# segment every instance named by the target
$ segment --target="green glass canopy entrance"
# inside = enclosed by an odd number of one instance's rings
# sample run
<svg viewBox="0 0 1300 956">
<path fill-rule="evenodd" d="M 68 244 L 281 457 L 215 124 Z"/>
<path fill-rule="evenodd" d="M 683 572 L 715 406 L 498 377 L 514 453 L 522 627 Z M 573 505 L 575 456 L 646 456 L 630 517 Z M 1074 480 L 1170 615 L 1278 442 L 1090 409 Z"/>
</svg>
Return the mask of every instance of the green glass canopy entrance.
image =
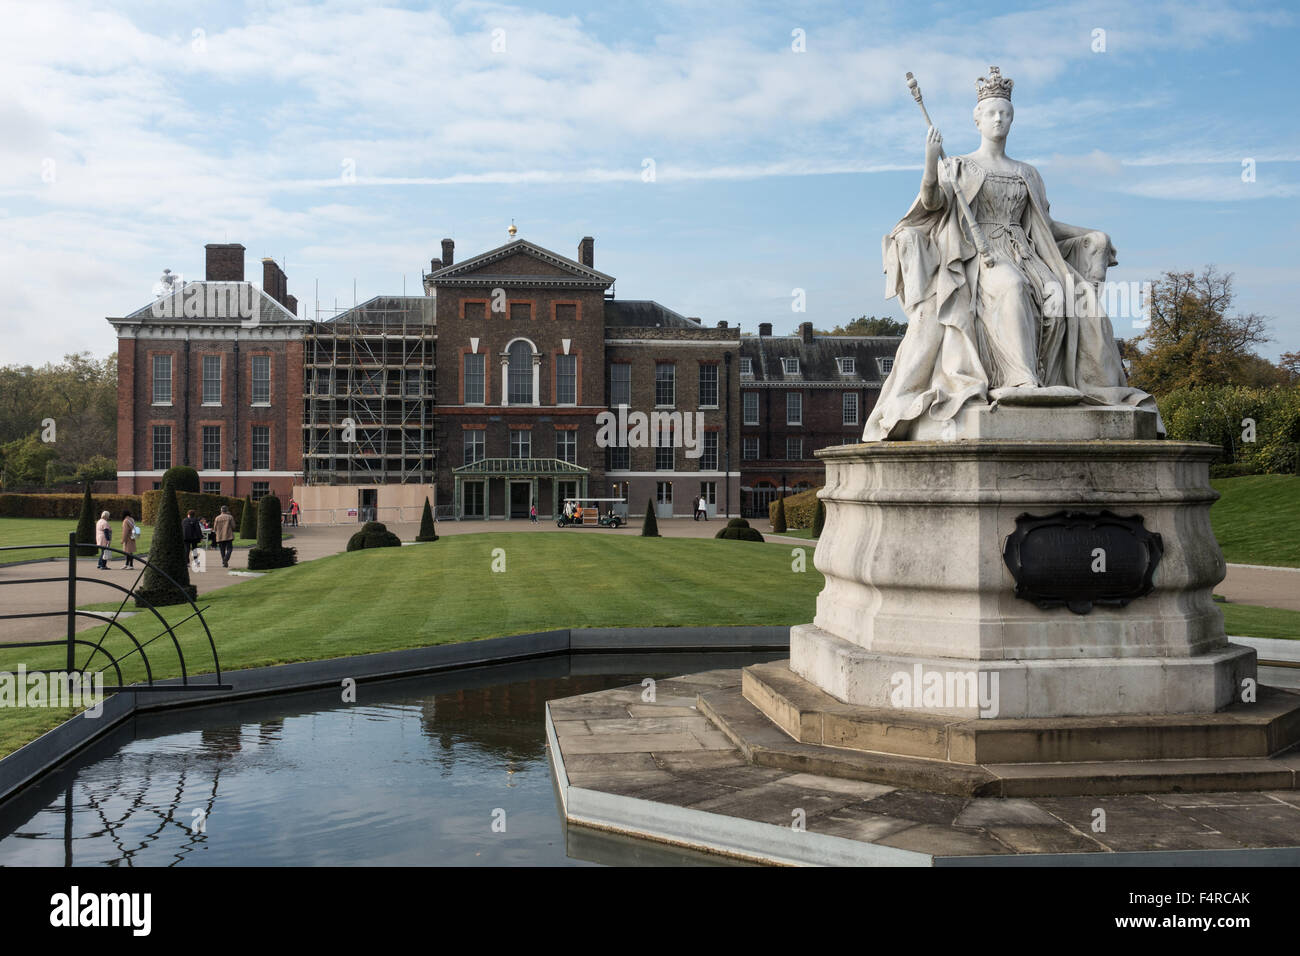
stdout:
<svg viewBox="0 0 1300 956">
<path fill-rule="evenodd" d="M 539 518 L 555 516 L 559 511 L 559 502 L 566 497 L 582 497 L 588 494 L 589 468 L 552 458 L 486 458 L 453 469 L 454 489 L 453 513 L 456 519 L 528 518 L 531 505 L 536 504 Z M 542 494 L 546 494 L 550 504 L 549 515 L 543 508 Z"/>
</svg>

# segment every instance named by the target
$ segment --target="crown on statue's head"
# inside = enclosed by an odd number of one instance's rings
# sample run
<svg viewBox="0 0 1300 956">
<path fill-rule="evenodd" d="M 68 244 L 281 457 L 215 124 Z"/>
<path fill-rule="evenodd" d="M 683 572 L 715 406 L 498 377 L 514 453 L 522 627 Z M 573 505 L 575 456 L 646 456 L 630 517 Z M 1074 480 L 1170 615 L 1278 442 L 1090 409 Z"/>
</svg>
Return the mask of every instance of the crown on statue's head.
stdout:
<svg viewBox="0 0 1300 956">
<path fill-rule="evenodd" d="M 975 81 L 978 95 L 978 102 L 990 98 L 1001 98 L 1010 100 L 1014 81 L 1008 78 L 1002 77 L 998 66 L 990 66 L 988 77 L 980 77 Z"/>
</svg>

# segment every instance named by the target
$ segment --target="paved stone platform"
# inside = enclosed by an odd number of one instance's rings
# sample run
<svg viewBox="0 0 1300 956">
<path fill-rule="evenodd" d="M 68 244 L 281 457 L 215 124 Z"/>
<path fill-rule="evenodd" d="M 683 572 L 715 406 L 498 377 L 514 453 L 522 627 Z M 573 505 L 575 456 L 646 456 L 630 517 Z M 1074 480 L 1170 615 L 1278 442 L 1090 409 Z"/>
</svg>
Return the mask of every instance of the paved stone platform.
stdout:
<svg viewBox="0 0 1300 956">
<path fill-rule="evenodd" d="M 972 797 L 753 765 L 696 706 L 701 694 L 741 691 L 741 670 L 708 671 L 656 682 L 654 702 L 644 700 L 640 684 L 547 703 L 548 745 L 562 810 L 570 823 L 772 864 L 923 865 L 1074 863 L 1085 865 L 1300 865 L 1300 791 L 1291 789 L 1248 792 L 1149 793 L 1025 798 Z"/>
</svg>

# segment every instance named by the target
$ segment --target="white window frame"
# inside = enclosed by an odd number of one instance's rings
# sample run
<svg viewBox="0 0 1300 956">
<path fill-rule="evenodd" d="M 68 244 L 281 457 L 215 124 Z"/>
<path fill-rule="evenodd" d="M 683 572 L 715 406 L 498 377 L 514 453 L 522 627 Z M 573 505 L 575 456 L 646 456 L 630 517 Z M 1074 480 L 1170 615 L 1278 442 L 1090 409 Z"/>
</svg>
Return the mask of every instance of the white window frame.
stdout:
<svg viewBox="0 0 1300 956">
<path fill-rule="evenodd" d="M 786 394 L 786 425 L 803 425 L 802 415 L 803 405 L 802 400 L 803 396 L 801 391 L 788 391 Z M 792 399 L 797 406 L 794 416 L 792 414 Z"/>
<path fill-rule="evenodd" d="M 222 406 L 223 380 L 223 357 L 219 354 L 204 354 L 201 359 L 201 389 L 202 407 L 218 407 Z M 210 360 L 214 360 L 216 365 L 216 375 L 215 379 L 216 391 L 216 401 L 207 401 L 208 386 L 211 380 L 208 375 L 208 368 Z"/>
<path fill-rule="evenodd" d="M 578 402 L 578 358 L 577 354 L 561 355 L 556 356 L 556 390 L 555 401 L 557 406 L 576 406 Z M 561 364 L 567 364 L 568 360 L 572 360 L 573 370 L 571 378 L 572 382 L 572 399 L 567 401 L 561 400 L 562 388 L 561 381 L 567 377 L 561 370 Z"/>
<path fill-rule="evenodd" d="M 759 425 L 761 412 L 758 392 L 754 391 L 742 393 L 742 425 Z M 748 416 L 748 405 L 752 395 L 754 415 L 752 421 Z"/>
<path fill-rule="evenodd" d="M 699 368 L 699 395 L 701 408 L 718 408 L 720 392 L 718 365 L 710 363 L 700 363 Z M 713 402 L 704 402 L 706 369 L 711 370 L 713 378 L 712 384 L 713 394 Z"/>
<path fill-rule="evenodd" d="M 753 368 L 753 358 L 745 357 L 740 358 L 740 373 L 742 377 L 747 376 L 752 377 L 754 373 Z"/>
<path fill-rule="evenodd" d="M 250 404 L 254 407 L 271 407 L 272 382 L 271 355 L 251 355 L 250 360 Z M 266 374 L 266 397 L 265 401 L 259 401 L 257 395 L 257 370 L 259 362 L 265 362 Z"/>
<path fill-rule="evenodd" d="M 532 444 L 531 440 L 532 436 L 531 431 L 527 429 L 510 429 L 509 456 L 512 460 L 518 460 L 527 459 L 532 457 Z M 522 445 L 527 453 L 522 455 L 515 454 L 516 445 Z M 524 441 L 517 441 L 517 436 L 522 436 Z"/>
<path fill-rule="evenodd" d="M 173 356 L 169 354 L 156 354 L 152 357 L 151 368 L 151 389 L 152 405 L 169 407 L 173 405 L 174 383 L 174 367 Z M 159 373 L 160 362 L 164 362 L 166 366 L 166 397 L 160 400 L 159 386 L 163 378 Z"/>
<path fill-rule="evenodd" d="M 486 353 L 470 353 L 466 352 L 463 359 L 461 373 L 464 380 L 462 384 L 465 385 L 465 396 L 464 401 L 465 405 L 486 405 L 486 378 L 487 374 L 486 361 Z M 480 398 L 476 402 L 470 399 L 467 370 L 468 365 L 476 360 L 481 367 L 480 386 Z"/>
<path fill-rule="evenodd" d="M 671 362 L 657 362 L 655 367 L 654 398 L 656 408 L 676 408 L 676 364 Z M 671 390 L 670 401 L 666 403 L 660 402 L 660 370 L 666 368 L 670 370 L 670 374 L 666 380 Z"/>
<path fill-rule="evenodd" d="M 782 360 L 782 370 L 784 375 L 796 375 L 800 374 L 800 363 L 798 357 L 784 357 Z"/>
<path fill-rule="evenodd" d="M 610 362 L 610 407 L 617 407 L 621 405 L 631 405 L 632 383 L 631 364 L 623 362 Z M 613 370 L 620 368 L 627 370 L 627 379 L 625 383 L 616 382 Z M 626 385 L 624 396 L 620 396 L 615 393 L 617 388 Z"/>
<path fill-rule="evenodd" d="M 855 392 L 844 392 L 842 395 L 842 425 L 855 425 L 859 424 L 859 395 Z M 852 404 L 852 410 L 850 415 L 849 405 Z"/>
<path fill-rule="evenodd" d="M 760 459 L 759 437 L 755 436 L 744 436 L 742 439 L 742 460 L 751 461 Z M 752 446 L 753 454 L 748 454 Z"/>
<path fill-rule="evenodd" d="M 840 374 L 845 375 L 851 375 L 856 374 L 856 360 L 852 357 L 839 357 L 837 360 Z"/>
</svg>

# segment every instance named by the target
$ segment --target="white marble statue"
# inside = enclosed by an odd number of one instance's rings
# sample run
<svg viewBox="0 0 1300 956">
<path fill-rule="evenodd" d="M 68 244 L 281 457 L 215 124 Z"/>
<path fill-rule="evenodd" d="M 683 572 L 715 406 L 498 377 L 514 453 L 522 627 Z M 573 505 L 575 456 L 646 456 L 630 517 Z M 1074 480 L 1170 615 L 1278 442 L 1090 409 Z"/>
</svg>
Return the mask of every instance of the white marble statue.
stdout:
<svg viewBox="0 0 1300 956">
<path fill-rule="evenodd" d="M 1005 143 L 1015 113 L 1010 99 L 1013 82 L 991 66 L 988 77 L 978 79 L 974 121 L 982 137 L 979 149 L 965 156 L 944 159 L 940 132 L 931 125 L 926 139 L 924 171 L 919 196 L 883 243 L 887 298 L 897 295 L 908 319 L 908 328 L 880 397 L 866 425 L 864 440 L 906 439 L 923 415 L 942 424 L 968 403 L 1131 405 L 1156 410 L 1151 396 L 1128 386 L 1110 323 L 1099 300 L 1107 268 L 1118 263 L 1108 235 L 1052 219 L 1042 179 L 1034 166 L 1007 157 Z M 921 95 L 908 75 L 918 105 Z"/>
</svg>

